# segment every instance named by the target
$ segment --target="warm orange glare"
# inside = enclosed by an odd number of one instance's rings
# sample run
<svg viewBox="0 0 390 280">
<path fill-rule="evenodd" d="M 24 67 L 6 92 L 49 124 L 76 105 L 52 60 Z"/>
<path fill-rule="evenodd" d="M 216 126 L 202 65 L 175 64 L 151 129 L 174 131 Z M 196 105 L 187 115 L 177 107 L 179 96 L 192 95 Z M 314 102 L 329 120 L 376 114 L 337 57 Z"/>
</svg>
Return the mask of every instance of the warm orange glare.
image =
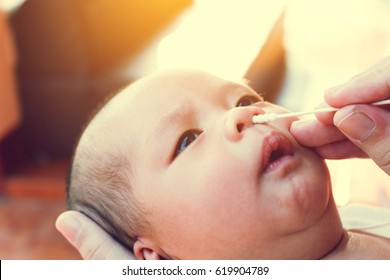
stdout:
<svg viewBox="0 0 390 280">
<path fill-rule="evenodd" d="M 283 1 L 262 1 L 257 0 L 235 1 L 211 0 L 195 0 L 195 6 L 181 20 L 176 30 L 164 39 L 160 44 L 158 50 L 158 68 L 174 67 L 179 66 L 200 68 L 225 77 L 241 78 L 267 36 L 281 10 Z"/>
</svg>

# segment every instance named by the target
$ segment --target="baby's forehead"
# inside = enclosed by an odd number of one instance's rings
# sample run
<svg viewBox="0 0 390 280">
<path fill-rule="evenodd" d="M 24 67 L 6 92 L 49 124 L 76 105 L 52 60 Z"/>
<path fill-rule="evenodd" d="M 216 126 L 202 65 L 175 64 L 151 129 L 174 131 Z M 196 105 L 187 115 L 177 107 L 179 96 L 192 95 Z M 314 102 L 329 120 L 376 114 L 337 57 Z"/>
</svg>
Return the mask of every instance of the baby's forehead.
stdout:
<svg viewBox="0 0 390 280">
<path fill-rule="evenodd" d="M 201 98 L 205 96 L 222 95 L 230 90 L 240 88 L 238 89 L 252 91 L 247 84 L 245 80 L 227 80 L 204 71 L 191 69 L 175 69 L 173 70 L 168 70 L 160 71 L 142 78 L 123 90 L 120 94 L 124 96 L 128 103 L 131 103 L 136 106 L 140 105 L 141 103 L 150 102 L 154 103 L 161 99 L 170 99 L 173 105 L 177 99 L 189 97 L 196 99 Z M 123 103 L 120 99 L 118 103 Z"/>
</svg>

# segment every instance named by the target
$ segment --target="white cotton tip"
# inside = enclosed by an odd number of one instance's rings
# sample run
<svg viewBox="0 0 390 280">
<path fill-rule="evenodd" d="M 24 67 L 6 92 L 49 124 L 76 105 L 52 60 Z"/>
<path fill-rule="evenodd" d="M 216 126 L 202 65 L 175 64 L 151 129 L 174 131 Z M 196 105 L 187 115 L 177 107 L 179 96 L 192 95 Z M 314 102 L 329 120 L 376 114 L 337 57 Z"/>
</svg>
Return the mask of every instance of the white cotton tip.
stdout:
<svg viewBox="0 0 390 280">
<path fill-rule="evenodd" d="M 269 114 L 265 114 L 257 115 L 253 116 L 252 121 L 254 123 L 263 123 L 272 121 L 276 119 L 277 118 L 277 114 L 275 113 L 267 113 Z"/>
</svg>

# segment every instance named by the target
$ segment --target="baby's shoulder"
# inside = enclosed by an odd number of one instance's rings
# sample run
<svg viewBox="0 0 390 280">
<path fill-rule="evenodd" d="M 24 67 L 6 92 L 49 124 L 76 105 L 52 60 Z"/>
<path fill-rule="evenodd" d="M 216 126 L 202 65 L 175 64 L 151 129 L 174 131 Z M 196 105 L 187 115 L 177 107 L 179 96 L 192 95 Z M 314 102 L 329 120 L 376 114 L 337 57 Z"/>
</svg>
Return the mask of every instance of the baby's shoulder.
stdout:
<svg viewBox="0 0 390 280">
<path fill-rule="evenodd" d="M 341 242 L 332 252 L 325 257 L 327 259 L 390 259 L 390 209 L 380 207 L 358 204 L 353 204 L 338 208 L 345 232 Z"/>
<path fill-rule="evenodd" d="M 385 237 L 374 235 L 366 232 L 351 230 L 349 231 L 345 231 L 344 235 L 339 245 L 330 253 L 323 259 L 342 260 L 340 259 L 357 260 L 384 260 L 390 259 L 390 239 Z"/>
<path fill-rule="evenodd" d="M 355 256 L 352 256 L 351 259 L 380 260 L 386 260 L 390 259 L 390 238 L 385 237 L 360 231 L 350 231 L 350 242 L 349 246 L 351 246 L 352 251 Z"/>
</svg>

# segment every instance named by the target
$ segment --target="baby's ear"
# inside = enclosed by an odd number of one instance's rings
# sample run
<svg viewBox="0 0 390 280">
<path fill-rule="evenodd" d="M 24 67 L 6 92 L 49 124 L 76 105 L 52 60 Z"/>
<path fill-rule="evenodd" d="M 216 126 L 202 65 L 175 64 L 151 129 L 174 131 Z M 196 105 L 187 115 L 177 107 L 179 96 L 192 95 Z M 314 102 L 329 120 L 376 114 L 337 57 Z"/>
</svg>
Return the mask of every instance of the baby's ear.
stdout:
<svg viewBox="0 0 390 280">
<path fill-rule="evenodd" d="M 134 254 L 137 260 L 159 260 L 162 258 L 158 252 L 159 251 L 160 251 L 158 247 L 154 244 L 154 242 L 148 239 L 140 238 L 135 242 L 133 248 Z"/>
</svg>

